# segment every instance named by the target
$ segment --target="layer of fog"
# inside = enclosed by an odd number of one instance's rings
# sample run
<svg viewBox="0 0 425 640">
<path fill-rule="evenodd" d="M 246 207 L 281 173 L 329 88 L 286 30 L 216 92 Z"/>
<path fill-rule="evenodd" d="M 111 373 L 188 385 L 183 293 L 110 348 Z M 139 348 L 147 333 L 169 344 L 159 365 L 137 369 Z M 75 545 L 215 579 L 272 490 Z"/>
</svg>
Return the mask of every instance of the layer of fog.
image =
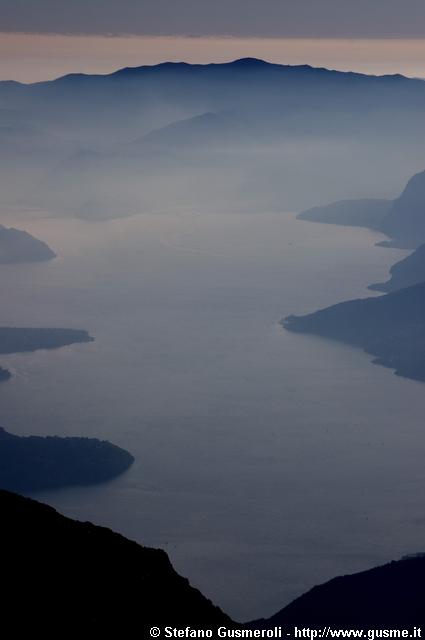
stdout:
<svg viewBox="0 0 425 640">
<path fill-rule="evenodd" d="M 261 208 L 278 211 L 299 210 L 341 198 L 370 197 L 394 197 L 412 174 L 423 169 L 425 82 L 396 77 L 378 78 L 316 70 L 307 67 L 285 68 L 250 60 L 232 64 L 201 67 L 174 65 L 123 71 L 108 77 L 72 75 L 53 82 L 26 86 L 13 83 L 0 83 L 0 204 L 4 207 L 39 207 L 57 215 L 70 215 L 87 218 L 113 218 L 136 214 L 186 209 L 255 211 Z"/>
</svg>

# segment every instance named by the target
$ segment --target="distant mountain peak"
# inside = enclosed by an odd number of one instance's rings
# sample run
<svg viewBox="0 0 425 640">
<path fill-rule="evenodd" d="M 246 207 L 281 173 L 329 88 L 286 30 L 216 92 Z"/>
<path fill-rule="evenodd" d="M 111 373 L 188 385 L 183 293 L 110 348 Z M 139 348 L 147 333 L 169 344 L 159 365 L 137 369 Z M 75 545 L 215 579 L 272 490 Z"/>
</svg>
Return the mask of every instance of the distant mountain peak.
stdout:
<svg viewBox="0 0 425 640">
<path fill-rule="evenodd" d="M 247 57 L 243 58 L 237 59 L 231 62 L 230 64 L 240 66 L 268 66 L 272 64 L 272 63 L 265 61 L 264 60 L 252 57 Z"/>
</svg>

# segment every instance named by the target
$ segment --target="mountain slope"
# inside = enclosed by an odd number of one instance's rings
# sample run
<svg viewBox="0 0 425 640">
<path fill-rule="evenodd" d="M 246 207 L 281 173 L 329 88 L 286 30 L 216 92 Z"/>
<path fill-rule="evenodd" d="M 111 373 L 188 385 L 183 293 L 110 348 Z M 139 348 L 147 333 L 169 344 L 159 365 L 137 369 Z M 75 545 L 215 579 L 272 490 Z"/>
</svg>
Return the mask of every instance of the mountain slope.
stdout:
<svg viewBox="0 0 425 640">
<path fill-rule="evenodd" d="M 2 525 L 0 535 L 2 554 L 2 583 L 6 586 L 2 594 L 2 629 L 13 625 L 14 633 L 38 631 L 49 637 L 86 637 L 88 633 L 98 637 L 111 633 L 148 638 L 148 627 L 168 625 L 184 627 L 188 624 L 213 628 L 222 625 L 232 626 L 230 619 L 174 571 L 165 552 L 141 546 L 108 529 L 85 522 L 79 522 L 66 518 L 47 506 L 11 493 L 0 491 L 0 513 Z"/>
<path fill-rule="evenodd" d="M 425 556 L 410 557 L 362 572 L 338 577 L 314 588 L 294 601 L 267 621 L 252 623 L 256 627 L 272 628 L 276 626 L 297 625 L 301 628 L 307 626 L 319 626 L 325 630 L 329 626 L 355 627 L 359 629 L 365 626 L 383 628 L 407 628 L 413 634 L 413 626 L 419 627 L 425 623 L 425 609 L 423 605 L 425 569 Z"/>
</svg>

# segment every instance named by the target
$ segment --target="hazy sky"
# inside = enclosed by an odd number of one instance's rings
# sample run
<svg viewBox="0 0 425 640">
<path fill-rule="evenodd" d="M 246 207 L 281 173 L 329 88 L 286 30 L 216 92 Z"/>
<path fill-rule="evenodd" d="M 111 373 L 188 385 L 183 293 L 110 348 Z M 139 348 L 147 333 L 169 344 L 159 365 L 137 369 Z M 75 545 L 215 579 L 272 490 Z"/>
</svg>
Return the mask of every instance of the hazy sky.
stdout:
<svg viewBox="0 0 425 640">
<path fill-rule="evenodd" d="M 226 61 L 245 56 L 259 57 L 271 61 L 290 64 L 309 64 L 331 68 L 380 74 L 397 72 L 412 76 L 425 77 L 425 0 L 118 0 L 0 0 L 0 79 L 14 79 L 27 82 L 49 79 L 71 72 L 107 73 L 121 67 L 153 64 L 167 60 L 182 60 L 201 63 Z"/>
<path fill-rule="evenodd" d="M 418 38 L 425 36 L 425 0 L 0 0 L 0 23 L 2 31 L 20 31 L 49 33 L 132 34 L 155 35 L 222 35 L 274 37 L 349 37 L 372 38 L 379 37 Z"/>
</svg>

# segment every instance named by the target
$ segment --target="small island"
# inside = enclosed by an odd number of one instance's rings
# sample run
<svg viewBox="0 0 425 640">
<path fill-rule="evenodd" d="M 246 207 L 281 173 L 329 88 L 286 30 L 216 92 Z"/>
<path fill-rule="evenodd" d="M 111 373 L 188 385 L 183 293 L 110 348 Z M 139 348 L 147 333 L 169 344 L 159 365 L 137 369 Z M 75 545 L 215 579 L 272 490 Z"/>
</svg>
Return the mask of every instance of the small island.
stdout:
<svg viewBox="0 0 425 640">
<path fill-rule="evenodd" d="M 45 242 L 41 241 L 24 231 L 13 228 L 7 228 L 0 224 L 0 264 L 8 264 L 26 262 L 38 262 L 51 260 L 57 256 Z"/>
<path fill-rule="evenodd" d="M 11 377 L 11 373 L 7 370 L 1 367 L 0 368 L 0 382 L 3 382 L 9 380 Z"/>
<path fill-rule="evenodd" d="M 123 473 L 133 464 L 134 458 L 129 452 L 107 441 L 103 441 L 93 438 L 76 437 L 38 436 L 21 437 L 9 433 L 0 426 L 0 489 L 28 493 L 69 486 L 97 484 L 106 481 Z"/>
</svg>

